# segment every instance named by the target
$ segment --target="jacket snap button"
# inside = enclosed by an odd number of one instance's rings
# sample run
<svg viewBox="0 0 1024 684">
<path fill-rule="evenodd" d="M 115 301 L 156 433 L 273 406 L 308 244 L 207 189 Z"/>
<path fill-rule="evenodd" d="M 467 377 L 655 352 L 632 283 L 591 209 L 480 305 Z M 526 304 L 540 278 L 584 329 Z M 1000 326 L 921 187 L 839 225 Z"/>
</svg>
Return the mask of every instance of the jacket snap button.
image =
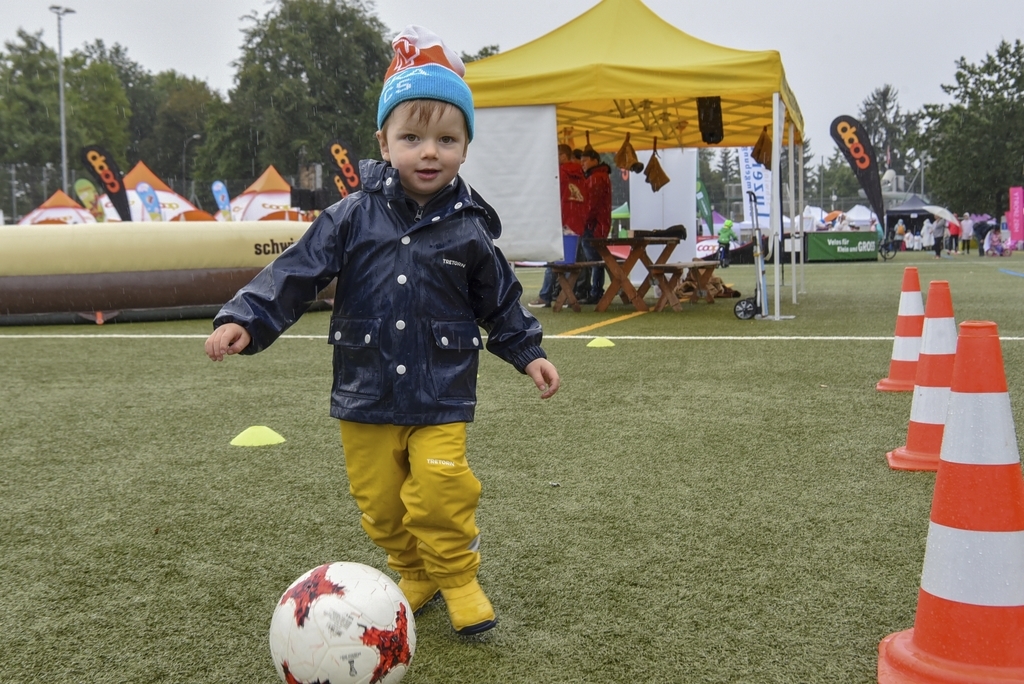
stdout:
<svg viewBox="0 0 1024 684">
<path fill-rule="evenodd" d="M 339 342 L 342 337 L 342 335 L 340 331 L 334 333 L 334 339 Z"/>
<path fill-rule="evenodd" d="M 400 375 L 404 375 L 406 372 L 406 367 L 403 365 L 398 365 L 396 368 L 396 372 Z"/>
<path fill-rule="evenodd" d="M 371 340 L 371 336 L 370 334 L 366 334 L 364 338 L 364 342 L 368 344 L 369 344 Z M 339 334 L 339 340 L 340 338 L 340 332 Z"/>
<path fill-rule="evenodd" d="M 434 222 L 439 221 L 441 217 L 440 216 L 436 216 L 431 219 Z"/>
<path fill-rule="evenodd" d="M 392 184 L 392 180 L 391 178 L 387 178 L 385 182 L 385 185 L 389 186 Z"/>
<path fill-rule="evenodd" d="M 406 326 L 405 322 L 402 320 L 398 320 L 395 325 L 398 330 L 404 330 Z"/>
<path fill-rule="evenodd" d="M 449 342 L 448 338 L 443 336 L 441 339 L 442 344 L 446 346 L 447 346 Z"/>
<path fill-rule="evenodd" d="M 479 344 L 479 339 L 476 337 L 474 337 L 472 341 L 473 341 L 474 346 L 478 346 Z"/>
<path fill-rule="evenodd" d="M 401 238 L 401 243 L 405 245 L 409 244 L 411 240 L 409 236 L 405 236 Z"/>
<path fill-rule="evenodd" d="M 397 282 L 400 284 L 405 284 L 407 281 L 407 277 L 404 275 L 399 275 L 397 278 Z"/>
<path fill-rule="evenodd" d="M 457 202 L 454 206 L 455 209 L 459 209 L 463 206 L 462 202 Z"/>
</svg>

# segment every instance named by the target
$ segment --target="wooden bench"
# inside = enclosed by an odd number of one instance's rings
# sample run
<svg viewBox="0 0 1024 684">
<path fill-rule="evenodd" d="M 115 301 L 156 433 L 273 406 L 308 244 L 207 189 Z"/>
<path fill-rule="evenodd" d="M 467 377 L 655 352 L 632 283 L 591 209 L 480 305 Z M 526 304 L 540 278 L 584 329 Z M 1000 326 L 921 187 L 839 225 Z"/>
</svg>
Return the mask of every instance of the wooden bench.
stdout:
<svg viewBox="0 0 1024 684">
<path fill-rule="evenodd" d="M 552 312 L 559 312 L 567 303 L 576 313 L 581 311 L 580 305 L 574 293 L 575 284 L 583 270 L 587 268 L 604 267 L 604 261 L 583 261 L 574 263 L 556 262 L 551 262 L 547 264 L 557 278 L 560 286 L 560 292 L 558 296 L 552 303 Z"/>
<path fill-rule="evenodd" d="M 647 268 L 651 275 L 657 282 L 661 291 L 661 295 L 654 309 L 661 312 L 666 306 L 670 306 L 677 311 L 682 311 L 681 304 L 675 292 L 685 274 L 685 280 L 693 283 L 694 290 L 687 300 L 691 303 L 696 303 L 701 296 L 709 303 L 714 303 L 714 298 L 709 289 L 710 280 L 718 263 L 714 261 L 691 261 L 661 264 L 652 264 Z"/>
</svg>

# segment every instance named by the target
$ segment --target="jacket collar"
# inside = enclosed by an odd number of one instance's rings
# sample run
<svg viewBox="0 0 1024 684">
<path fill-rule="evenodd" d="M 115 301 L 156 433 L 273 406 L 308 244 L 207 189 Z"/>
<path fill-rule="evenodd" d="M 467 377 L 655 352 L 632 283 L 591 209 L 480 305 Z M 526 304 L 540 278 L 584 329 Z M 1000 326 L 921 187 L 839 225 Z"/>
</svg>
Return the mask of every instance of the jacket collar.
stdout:
<svg viewBox="0 0 1024 684">
<path fill-rule="evenodd" d="M 602 173 L 600 174 L 610 175 L 610 167 L 607 163 L 601 162 L 588 170 L 584 172 L 586 177 L 590 177 L 592 175 L 596 173 Z"/>
<path fill-rule="evenodd" d="M 399 174 L 389 163 L 371 159 L 364 159 L 359 162 L 360 178 L 362 189 L 368 192 L 382 192 L 387 200 L 406 197 L 401 189 Z"/>
<path fill-rule="evenodd" d="M 493 239 L 497 239 L 501 233 L 501 224 L 496 212 L 460 176 L 456 176 L 452 184 L 444 188 L 425 205 L 423 217 L 411 227 L 410 231 L 432 223 L 436 220 L 442 220 L 457 212 L 472 208 L 481 211 L 487 223 L 488 231 Z M 360 177 L 363 190 L 370 193 L 380 192 L 389 203 L 405 205 L 412 202 L 405 194 L 402 188 L 398 172 L 389 163 L 370 159 L 360 160 Z"/>
</svg>

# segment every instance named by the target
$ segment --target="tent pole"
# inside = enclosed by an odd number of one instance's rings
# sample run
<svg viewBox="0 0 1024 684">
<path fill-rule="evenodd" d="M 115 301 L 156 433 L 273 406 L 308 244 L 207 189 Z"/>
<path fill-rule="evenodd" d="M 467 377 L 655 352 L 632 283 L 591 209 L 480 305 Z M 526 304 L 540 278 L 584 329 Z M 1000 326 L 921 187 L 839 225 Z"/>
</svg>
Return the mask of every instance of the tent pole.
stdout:
<svg viewBox="0 0 1024 684">
<path fill-rule="evenodd" d="M 789 211 L 791 223 L 790 240 L 792 295 L 792 303 L 797 305 L 797 271 L 796 267 L 797 261 L 797 224 L 795 206 L 796 208 L 795 161 L 794 157 L 795 149 L 794 137 L 796 129 L 791 121 L 788 128 L 788 163 L 789 185 Z"/>
<path fill-rule="evenodd" d="M 806 294 L 805 281 L 806 251 L 804 248 L 804 231 L 803 214 L 805 209 L 804 194 L 804 148 L 802 142 L 798 147 L 798 154 L 797 158 L 799 178 L 798 179 L 798 203 L 800 227 L 801 250 L 800 265 L 800 294 Z"/>
<path fill-rule="evenodd" d="M 780 193 L 781 183 L 779 169 L 781 158 L 781 142 L 783 130 L 782 123 L 782 105 L 779 92 L 774 92 L 772 102 L 773 108 L 772 153 L 771 197 L 770 222 L 774 247 L 774 320 L 781 320 L 780 314 L 781 296 L 780 290 L 781 276 L 781 241 L 782 229 L 780 199 Z"/>
</svg>

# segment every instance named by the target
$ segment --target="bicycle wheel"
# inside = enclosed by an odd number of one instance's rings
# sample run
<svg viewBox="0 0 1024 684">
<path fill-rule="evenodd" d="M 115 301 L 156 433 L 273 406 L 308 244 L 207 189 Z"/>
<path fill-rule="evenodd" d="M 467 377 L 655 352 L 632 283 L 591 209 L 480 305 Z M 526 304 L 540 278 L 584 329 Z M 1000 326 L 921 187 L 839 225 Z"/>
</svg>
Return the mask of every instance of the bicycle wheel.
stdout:
<svg viewBox="0 0 1024 684">
<path fill-rule="evenodd" d="M 879 245 L 879 253 L 883 260 L 888 260 L 894 257 L 896 253 L 896 246 L 894 242 L 888 241 L 889 242 L 884 242 Z"/>
</svg>

